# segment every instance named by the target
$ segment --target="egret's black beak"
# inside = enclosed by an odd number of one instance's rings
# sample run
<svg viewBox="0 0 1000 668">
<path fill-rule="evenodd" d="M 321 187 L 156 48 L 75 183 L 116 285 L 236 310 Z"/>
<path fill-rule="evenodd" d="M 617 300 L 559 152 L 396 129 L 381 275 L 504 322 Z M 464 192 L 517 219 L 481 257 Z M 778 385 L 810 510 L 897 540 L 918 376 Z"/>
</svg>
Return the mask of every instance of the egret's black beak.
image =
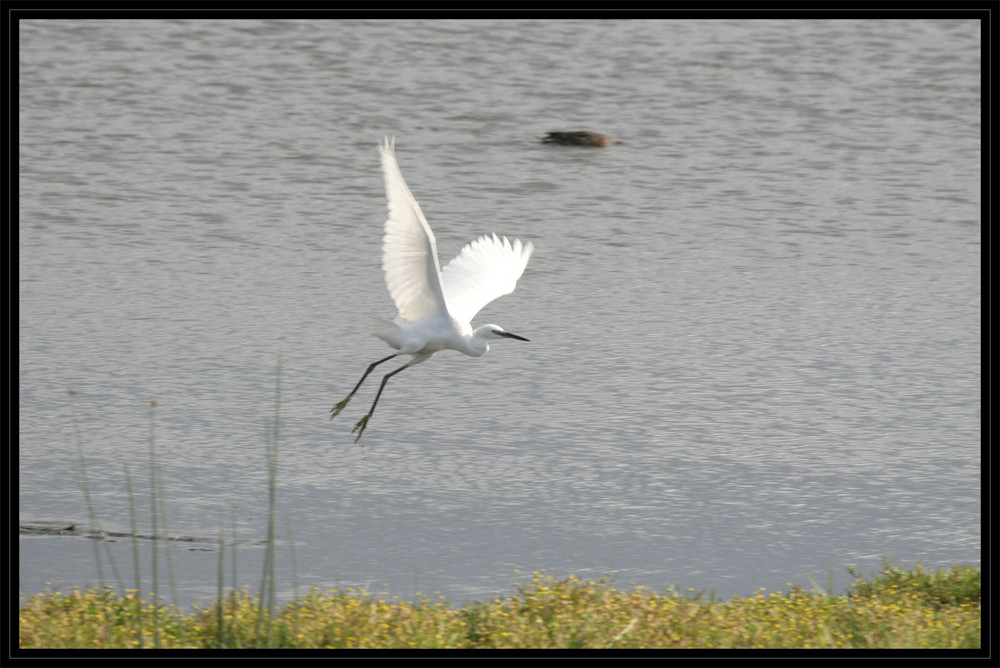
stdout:
<svg viewBox="0 0 1000 668">
<path fill-rule="evenodd" d="M 509 332 L 504 331 L 499 333 L 503 337 L 510 338 L 522 341 L 527 341 L 528 343 L 529 339 L 523 337 Z"/>
</svg>

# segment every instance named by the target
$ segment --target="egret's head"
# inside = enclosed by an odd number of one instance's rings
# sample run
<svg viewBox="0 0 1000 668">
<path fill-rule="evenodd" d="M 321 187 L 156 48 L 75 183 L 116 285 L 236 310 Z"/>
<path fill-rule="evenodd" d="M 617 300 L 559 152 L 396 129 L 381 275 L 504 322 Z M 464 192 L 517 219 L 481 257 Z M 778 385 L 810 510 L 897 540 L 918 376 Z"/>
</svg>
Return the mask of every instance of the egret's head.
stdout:
<svg viewBox="0 0 1000 668">
<path fill-rule="evenodd" d="M 475 336 L 486 339 L 497 338 L 509 338 L 524 341 L 529 341 L 527 338 L 508 332 L 499 326 L 494 324 L 488 324 L 480 327 L 475 330 Z"/>
<path fill-rule="evenodd" d="M 477 357 L 482 355 L 489 350 L 489 340 L 500 338 L 509 338 L 524 341 L 529 341 L 526 338 L 507 332 L 502 328 L 493 324 L 488 324 L 479 327 L 473 332 L 473 336 L 467 340 L 468 350 L 465 350 L 466 354 Z"/>
</svg>

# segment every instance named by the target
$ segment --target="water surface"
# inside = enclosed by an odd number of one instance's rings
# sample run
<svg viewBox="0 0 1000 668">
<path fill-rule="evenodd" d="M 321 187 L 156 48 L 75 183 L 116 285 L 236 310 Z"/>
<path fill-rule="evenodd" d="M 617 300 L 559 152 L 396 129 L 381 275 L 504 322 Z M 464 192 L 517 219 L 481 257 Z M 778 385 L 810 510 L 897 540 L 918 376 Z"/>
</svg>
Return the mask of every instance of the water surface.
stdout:
<svg viewBox="0 0 1000 668">
<path fill-rule="evenodd" d="M 884 557 L 933 566 L 980 562 L 980 32 L 975 21 L 720 21 L 41 20 L 20 23 L 19 464 L 21 520 L 87 523 L 77 479 L 75 413 L 98 513 L 108 529 L 129 529 L 123 462 L 132 467 L 141 525 L 148 528 L 149 441 L 157 446 L 172 533 L 215 537 L 222 526 L 250 542 L 264 537 L 267 506 L 265 440 L 276 410 L 280 358 L 280 589 L 363 585 L 399 595 L 440 592 L 455 603 L 506 591 L 533 568 L 661 588 L 673 584 L 731 595 L 834 575 L 841 588 L 849 564 L 871 573 Z M 327 412 L 387 348 L 366 332 L 367 313 L 394 314 L 379 268 L 384 199 L 375 141 L 394 133 L 403 172 L 436 233 L 442 261 L 483 232 L 522 237 L 538 247 L 515 294 L 492 303 L 479 317 L 532 339 L 501 343 L 480 360 L 446 352 L 392 380 L 359 447 L 349 431 L 373 396 L 374 384 L 332 423 Z M 33 594 L 53 579 L 82 586 L 98 580 L 89 540 L 28 534 L 20 540 L 20 589 Z M 211 542 L 172 550 L 182 604 L 215 596 L 217 551 Z M 594 129 L 630 143 L 604 150 L 541 145 L 545 131 Z M 240 547 L 238 580 L 255 588 L 262 550 L 253 543 Z M 130 543 L 119 538 L 119 564 L 129 572 Z"/>
</svg>

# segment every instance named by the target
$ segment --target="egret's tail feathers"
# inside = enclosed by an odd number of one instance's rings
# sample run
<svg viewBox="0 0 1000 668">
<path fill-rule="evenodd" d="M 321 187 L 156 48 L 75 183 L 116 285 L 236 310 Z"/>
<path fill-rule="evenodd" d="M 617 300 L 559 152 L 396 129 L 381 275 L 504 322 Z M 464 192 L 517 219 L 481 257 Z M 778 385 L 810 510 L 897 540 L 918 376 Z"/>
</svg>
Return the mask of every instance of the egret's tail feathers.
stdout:
<svg viewBox="0 0 1000 668">
<path fill-rule="evenodd" d="M 370 332 L 375 336 L 381 339 L 394 348 L 399 349 L 400 343 L 399 338 L 402 330 L 400 326 L 394 322 L 376 315 L 369 314 L 368 319 Z"/>
</svg>

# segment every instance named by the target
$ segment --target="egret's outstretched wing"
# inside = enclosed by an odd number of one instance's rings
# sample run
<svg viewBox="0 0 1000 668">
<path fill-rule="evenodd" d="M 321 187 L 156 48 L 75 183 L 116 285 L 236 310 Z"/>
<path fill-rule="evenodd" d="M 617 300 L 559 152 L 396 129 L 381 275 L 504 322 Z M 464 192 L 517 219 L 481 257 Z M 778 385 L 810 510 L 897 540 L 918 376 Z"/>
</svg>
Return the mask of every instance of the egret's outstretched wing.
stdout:
<svg viewBox="0 0 1000 668">
<path fill-rule="evenodd" d="M 518 238 L 512 244 L 506 237 L 500 238 L 494 235 L 481 237 L 466 245 L 459 254 L 443 268 L 441 275 L 450 315 L 460 322 L 468 322 L 488 303 L 502 296 L 513 292 L 517 281 L 523 273 L 534 248 L 532 243 L 523 244 Z"/>
<path fill-rule="evenodd" d="M 394 138 L 387 137 L 378 145 L 384 177 L 389 215 L 385 223 L 385 233 L 383 239 L 383 266 L 389 292 L 401 316 L 412 323 L 434 316 L 444 315 L 447 311 L 434 235 L 403 178 L 394 153 Z"/>
</svg>

